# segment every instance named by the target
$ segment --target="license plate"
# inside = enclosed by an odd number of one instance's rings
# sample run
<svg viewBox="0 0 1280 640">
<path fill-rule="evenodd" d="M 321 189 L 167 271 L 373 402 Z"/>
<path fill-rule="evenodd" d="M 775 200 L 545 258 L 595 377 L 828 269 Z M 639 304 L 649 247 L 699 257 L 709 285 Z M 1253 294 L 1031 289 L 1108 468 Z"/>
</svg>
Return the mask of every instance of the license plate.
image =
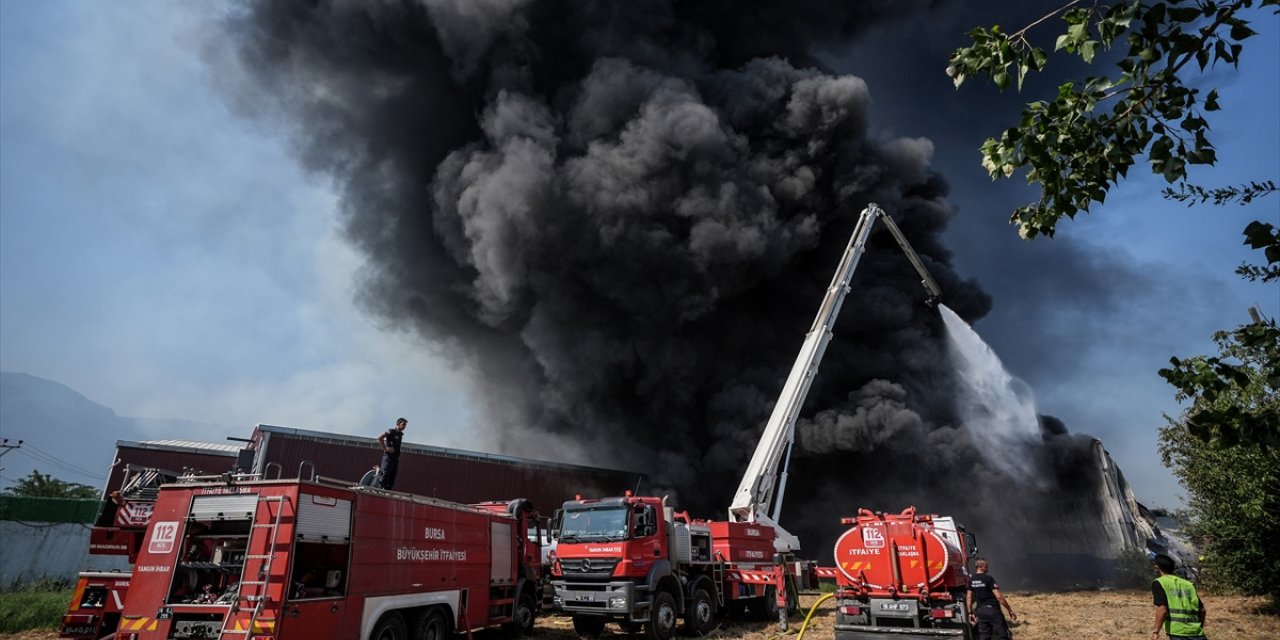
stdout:
<svg viewBox="0 0 1280 640">
<path fill-rule="evenodd" d="M 576 601 L 592 601 L 593 597 L 589 594 L 578 594 L 574 596 Z"/>
<path fill-rule="evenodd" d="M 891 611 L 904 612 L 909 611 L 910 607 L 909 603 L 880 603 L 880 610 L 885 611 Z"/>
</svg>

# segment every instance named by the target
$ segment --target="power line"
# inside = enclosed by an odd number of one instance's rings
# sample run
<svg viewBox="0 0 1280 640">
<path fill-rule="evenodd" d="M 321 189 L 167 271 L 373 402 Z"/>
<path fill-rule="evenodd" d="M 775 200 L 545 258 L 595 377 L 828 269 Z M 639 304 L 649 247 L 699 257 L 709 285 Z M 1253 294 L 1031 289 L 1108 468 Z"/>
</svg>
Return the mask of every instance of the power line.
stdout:
<svg viewBox="0 0 1280 640">
<path fill-rule="evenodd" d="M 105 480 L 105 476 L 97 474 L 62 461 L 57 458 L 33 448 L 30 452 L 25 448 L 18 451 L 25 456 L 39 463 L 49 465 L 66 472 L 100 481 Z"/>
</svg>

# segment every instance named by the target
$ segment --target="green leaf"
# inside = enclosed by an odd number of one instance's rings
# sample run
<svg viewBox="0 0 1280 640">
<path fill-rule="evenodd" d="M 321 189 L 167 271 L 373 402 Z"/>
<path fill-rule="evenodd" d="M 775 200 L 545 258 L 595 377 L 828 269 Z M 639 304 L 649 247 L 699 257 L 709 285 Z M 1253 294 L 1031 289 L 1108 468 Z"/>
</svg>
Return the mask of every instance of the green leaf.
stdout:
<svg viewBox="0 0 1280 640">
<path fill-rule="evenodd" d="M 1232 25 L 1230 32 L 1230 37 L 1234 40 L 1240 41 L 1248 38 L 1256 34 L 1256 32 L 1246 25 L 1248 24 L 1242 21 L 1238 21 Z"/>
<path fill-rule="evenodd" d="M 1091 64 L 1095 56 L 1095 53 L 1098 42 L 1093 40 L 1087 40 L 1080 45 L 1080 55 L 1084 62 Z"/>
<path fill-rule="evenodd" d="M 1179 157 L 1174 157 L 1166 161 L 1161 173 L 1168 183 L 1173 183 L 1185 177 L 1185 161 Z"/>
<path fill-rule="evenodd" d="M 1216 89 L 1209 92 L 1204 101 L 1204 111 L 1216 111 L 1220 109 L 1218 102 L 1218 94 Z"/>
</svg>

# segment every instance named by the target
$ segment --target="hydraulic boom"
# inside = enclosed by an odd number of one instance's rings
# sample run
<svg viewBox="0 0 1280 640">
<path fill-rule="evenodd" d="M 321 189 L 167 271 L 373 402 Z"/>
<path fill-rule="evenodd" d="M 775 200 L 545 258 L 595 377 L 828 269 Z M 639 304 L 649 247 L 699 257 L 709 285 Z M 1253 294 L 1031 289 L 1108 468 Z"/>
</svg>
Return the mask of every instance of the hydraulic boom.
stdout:
<svg viewBox="0 0 1280 640">
<path fill-rule="evenodd" d="M 791 450 L 794 442 L 795 423 L 832 334 L 832 328 L 849 288 L 849 284 L 876 220 L 882 220 L 922 278 L 922 283 L 928 295 L 926 303 L 933 307 L 938 301 L 942 292 L 893 220 L 878 205 L 871 203 L 864 209 L 795 362 L 729 509 L 729 520 L 735 522 L 753 522 L 773 526 L 776 532 L 775 548 L 783 553 L 799 550 L 799 540 L 777 524 L 780 514 L 787 478 Z"/>
</svg>

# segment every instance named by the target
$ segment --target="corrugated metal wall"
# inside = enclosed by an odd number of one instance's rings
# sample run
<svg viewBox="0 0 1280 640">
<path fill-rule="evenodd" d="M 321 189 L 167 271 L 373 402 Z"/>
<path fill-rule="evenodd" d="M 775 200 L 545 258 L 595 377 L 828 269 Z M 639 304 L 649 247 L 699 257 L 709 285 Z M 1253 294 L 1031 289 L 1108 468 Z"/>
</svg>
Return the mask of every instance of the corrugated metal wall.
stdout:
<svg viewBox="0 0 1280 640">
<path fill-rule="evenodd" d="M 568 465 L 411 445 L 407 443 L 403 447 L 395 489 L 456 502 L 469 503 L 520 498 L 530 499 L 542 514 L 548 515 L 576 494 L 598 497 L 622 494 L 626 490 L 635 490 L 644 480 L 644 474 Z M 256 443 L 267 437 L 266 456 L 254 464 L 261 470 L 267 461 L 281 465 L 281 477 L 310 477 L 311 471 L 302 461 L 311 461 L 317 475 L 344 480 L 355 483 L 380 461 L 381 453 L 375 440 L 277 427 L 260 427 L 253 436 Z M 275 476 L 274 470 L 265 477 Z"/>
</svg>

